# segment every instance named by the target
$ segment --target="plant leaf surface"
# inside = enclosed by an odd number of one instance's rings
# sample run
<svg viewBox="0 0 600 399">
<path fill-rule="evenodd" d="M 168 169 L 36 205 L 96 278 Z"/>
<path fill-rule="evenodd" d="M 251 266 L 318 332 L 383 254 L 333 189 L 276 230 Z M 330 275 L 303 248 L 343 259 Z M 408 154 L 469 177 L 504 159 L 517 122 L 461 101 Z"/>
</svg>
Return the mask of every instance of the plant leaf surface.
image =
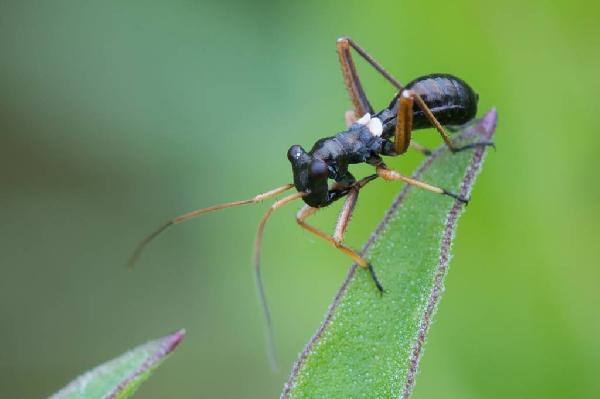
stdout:
<svg viewBox="0 0 600 399">
<path fill-rule="evenodd" d="M 186 333 L 183 329 L 153 341 L 148 342 L 133 349 L 79 376 L 60 391 L 53 395 L 49 399 L 69 399 L 73 398 L 92 399 L 104 398 L 109 399 L 122 399 L 130 397 L 138 388 L 142 382 L 148 378 L 151 373 L 175 348 L 181 341 Z"/>
<path fill-rule="evenodd" d="M 425 339 L 434 313 L 444 288 L 443 284 L 450 258 L 450 249 L 457 221 L 465 206 L 454 199 L 405 185 L 380 224 L 363 249 L 363 253 L 373 265 L 386 291 L 382 296 L 378 294 L 367 272 L 353 266 L 331 305 L 321 326 L 300 355 L 284 388 L 281 398 L 407 398 L 412 391 Z M 483 146 L 453 154 L 442 146 L 423 162 L 413 177 L 468 197 L 482 165 L 487 149 Z M 493 108 L 483 117 L 454 136 L 453 140 L 461 145 L 492 139 L 498 116 Z"/>
</svg>

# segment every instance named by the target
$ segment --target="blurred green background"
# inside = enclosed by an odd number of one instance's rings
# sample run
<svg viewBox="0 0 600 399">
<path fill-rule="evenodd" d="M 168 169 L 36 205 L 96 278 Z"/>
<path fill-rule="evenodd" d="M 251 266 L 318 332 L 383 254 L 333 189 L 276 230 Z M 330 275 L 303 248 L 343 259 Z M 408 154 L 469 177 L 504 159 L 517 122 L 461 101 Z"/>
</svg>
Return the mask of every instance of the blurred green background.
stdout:
<svg viewBox="0 0 600 399">
<path fill-rule="evenodd" d="M 139 391 L 139 398 L 277 397 L 297 355 L 319 324 L 348 267 L 348 259 L 296 228 L 293 205 L 276 213 L 267 227 L 264 249 L 264 276 L 273 314 L 282 367 L 280 375 L 271 373 L 265 355 L 261 316 L 249 261 L 255 230 L 266 205 L 233 209 L 172 229 L 149 247 L 135 271 L 123 267 L 137 241 L 167 218 L 202 206 L 251 196 L 289 181 L 291 174 L 285 151 L 292 143 L 309 147 L 316 139 L 340 131 L 349 105 L 335 51 L 336 36 L 351 35 L 403 82 L 431 72 L 449 72 L 464 78 L 481 94 L 480 113 L 494 105 L 499 109 L 498 152 L 491 152 L 459 229 L 447 288 L 429 338 L 413 398 L 593 398 L 600 390 L 600 346 L 598 234 L 600 191 L 597 174 L 600 137 L 597 131 L 600 54 L 600 4 L 596 1 L 397 1 L 374 2 L 164 1 L 0 1 L 0 353 L 0 398 L 41 398 L 57 390 L 77 374 L 140 343 L 185 326 L 188 334 L 182 346 Z M 363 192 L 347 240 L 355 248 L 364 242 L 400 187 L 378 181 Z M 362 62 L 357 62 L 369 95 L 377 108 L 386 105 L 395 91 Z M 422 160 L 416 153 L 388 162 L 408 173 Z M 339 203 L 315 219 L 320 227 L 332 229 Z M 417 132 L 417 140 L 432 147 L 441 142 L 433 131 Z"/>
</svg>

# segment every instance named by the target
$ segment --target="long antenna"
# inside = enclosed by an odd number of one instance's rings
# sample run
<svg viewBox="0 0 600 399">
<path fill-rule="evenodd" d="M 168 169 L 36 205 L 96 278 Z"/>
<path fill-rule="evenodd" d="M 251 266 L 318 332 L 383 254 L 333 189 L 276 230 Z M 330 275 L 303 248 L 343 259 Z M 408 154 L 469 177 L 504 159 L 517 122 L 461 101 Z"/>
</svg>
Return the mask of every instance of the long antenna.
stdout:
<svg viewBox="0 0 600 399">
<path fill-rule="evenodd" d="M 273 211 L 289 202 L 302 198 L 307 194 L 299 192 L 283 198 L 275 202 L 266 212 L 261 220 L 256 236 L 254 247 L 254 260 L 255 274 L 257 289 L 265 320 L 266 334 L 266 342 L 268 350 L 269 362 L 274 371 L 278 371 L 278 366 L 276 350 L 274 339 L 273 327 L 268 304 L 262 279 L 260 265 L 262 240 L 266 223 Z"/>
<path fill-rule="evenodd" d="M 131 267 L 136 263 L 146 246 L 159 235 L 169 227 L 175 224 L 181 223 L 200 216 L 210 212 L 242 205 L 256 203 L 277 195 L 288 190 L 294 186 L 293 184 L 287 184 L 269 191 L 257 195 L 250 199 L 225 203 L 192 211 L 174 218 L 161 225 L 147 236 L 139 243 L 128 262 L 128 266 Z"/>
</svg>

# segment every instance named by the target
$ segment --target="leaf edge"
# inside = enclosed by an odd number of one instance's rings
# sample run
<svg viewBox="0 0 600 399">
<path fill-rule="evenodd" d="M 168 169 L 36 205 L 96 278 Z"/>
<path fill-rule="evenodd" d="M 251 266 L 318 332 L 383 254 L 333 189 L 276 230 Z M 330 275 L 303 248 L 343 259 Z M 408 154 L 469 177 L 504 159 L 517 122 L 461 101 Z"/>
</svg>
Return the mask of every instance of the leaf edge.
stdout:
<svg viewBox="0 0 600 399">
<path fill-rule="evenodd" d="M 422 316 L 415 344 L 412 348 L 409 367 L 401 398 L 407 399 L 413 389 L 424 342 L 443 289 L 443 283 L 449 263 L 449 254 L 458 219 L 465 207 L 457 200 L 448 212 L 440 246 L 440 255 L 434 279 L 433 287 L 428 299 L 426 309 Z M 324 320 L 300 353 L 292 368 L 291 373 L 280 396 L 281 399 L 288 399 L 308 357 L 327 329 L 338 306 L 344 297 L 350 284 L 354 277 L 358 266 L 354 263 L 349 270 L 341 286 L 334 297 L 325 314 Z M 486 141 L 491 139 L 495 132 L 497 123 L 497 112 L 495 107 L 489 110 L 483 117 L 477 120 L 475 124 L 467 127 L 459 134 L 458 139 L 477 134 Z M 405 185 L 393 201 L 383 218 L 362 248 L 359 254 L 364 255 L 377 239 L 387 226 L 393 216 L 398 210 L 412 186 Z M 460 187 L 460 195 L 469 196 L 476 178 L 480 171 L 488 147 L 480 147 L 475 149 L 467 168 Z M 410 177 L 417 179 L 430 167 L 437 158 L 447 151 L 446 145 L 442 145 L 431 154 Z"/>
</svg>

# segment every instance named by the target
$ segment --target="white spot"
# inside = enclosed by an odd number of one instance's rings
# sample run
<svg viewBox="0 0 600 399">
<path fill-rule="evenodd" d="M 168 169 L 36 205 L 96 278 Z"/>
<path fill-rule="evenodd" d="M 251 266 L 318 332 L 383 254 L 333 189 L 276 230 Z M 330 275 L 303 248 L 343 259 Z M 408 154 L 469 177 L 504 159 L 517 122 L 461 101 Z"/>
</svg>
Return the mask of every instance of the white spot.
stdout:
<svg viewBox="0 0 600 399">
<path fill-rule="evenodd" d="M 370 130 L 371 134 L 378 137 L 382 135 L 383 130 L 382 121 L 378 118 L 371 118 L 370 112 L 365 114 L 355 122 L 365 126 Z"/>
<path fill-rule="evenodd" d="M 361 117 L 361 118 L 356 121 L 356 123 L 366 126 L 371 119 L 371 117 L 370 113 L 366 113 L 366 114 Z"/>
<path fill-rule="evenodd" d="M 381 120 L 378 118 L 371 118 L 367 124 L 367 126 L 370 130 L 371 134 L 378 137 L 382 135 L 383 130 L 383 126 Z"/>
</svg>

